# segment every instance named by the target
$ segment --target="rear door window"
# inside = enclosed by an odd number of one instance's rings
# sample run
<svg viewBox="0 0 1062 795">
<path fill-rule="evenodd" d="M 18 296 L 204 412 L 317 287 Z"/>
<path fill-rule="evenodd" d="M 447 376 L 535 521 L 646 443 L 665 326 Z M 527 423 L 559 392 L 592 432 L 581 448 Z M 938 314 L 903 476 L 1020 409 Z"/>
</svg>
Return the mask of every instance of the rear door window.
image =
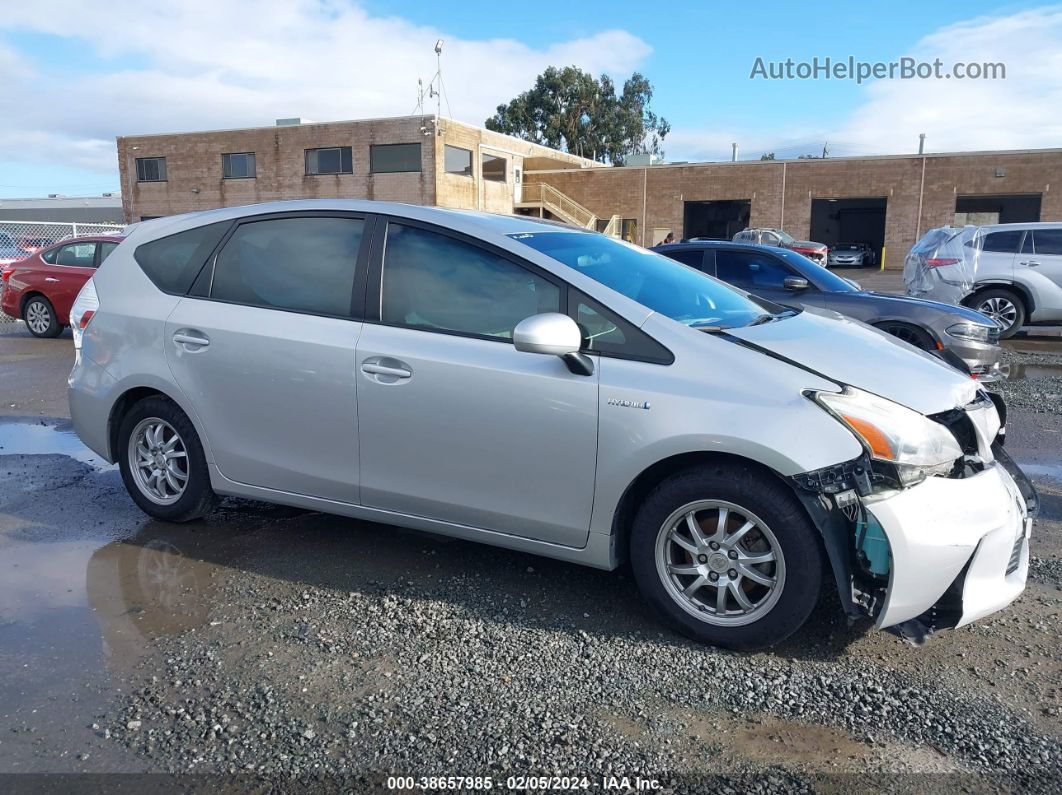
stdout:
<svg viewBox="0 0 1062 795">
<path fill-rule="evenodd" d="M 991 232 L 984 236 L 982 246 L 982 250 L 988 252 L 1011 253 L 1016 253 L 1021 243 L 1024 230 L 1009 230 L 1007 231 Z"/>
<path fill-rule="evenodd" d="M 83 242 L 65 245 L 58 249 L 55 264 L 62 266 L 93 268 L 95 263 L 96 242 Z"/>
<path fill-rule="evenodd" d="M 216 258 L 210 290 L 210 298 L 233 303 L 330 316 L 351 317 L 357 259 L 362 242 L 365 222 L 362 218 L 301 216 L 269 219 L 240 224 L 226 242 Z"/>
<path fill-rule="evenodd" d="M 191 229 L 142 244 L 135 249 L 134 258 L 151 281 L 165 293 L 184 295 L 189 289 L 206 260 L 230 226 L 230 222 L 221 222 Z"/>
<path fill-rule="evenodd" d="M 99 255 L 98 262 L 101 264 L 118 245 L 118 243 L 114 242 L 105 241 L 99 243 Z"/>
</svg>

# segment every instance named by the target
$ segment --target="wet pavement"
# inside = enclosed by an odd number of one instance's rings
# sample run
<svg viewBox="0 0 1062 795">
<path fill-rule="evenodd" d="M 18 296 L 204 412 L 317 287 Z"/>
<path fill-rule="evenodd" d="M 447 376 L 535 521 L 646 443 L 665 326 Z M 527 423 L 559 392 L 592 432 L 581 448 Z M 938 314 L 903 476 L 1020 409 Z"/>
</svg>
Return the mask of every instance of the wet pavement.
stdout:
<svg viewBox="0 0 1062 795">
<path fill-rule="evenodd" d="M 777 765 L 804 773 L 834 769 L 833 749 L 843 749 L 851 769 L 1000 772 L 1009 765 L 1057 764 L 1053 743 L 1062 735 L 1062 665 L 1058 640 L 1062 611 L 1062 414 L 1016 411 L 1011 418 L 1007 447 L 1043 491 L 1044 513 L 1034 529 L 1034 570 L 1027 593 L 1014 607 L 969 628 L 932 638 L 924 649 L 909 649 L 890 635 L 846 628 L 831 605 L 819 610 L 803 633 L 769 653 L 745 657 L 700 649 L 663 632 L 648 615 L 623 572 L 599 572 L 530 556 L 292 508 L 229 499 L 202 521 L 177 526 L 148 519 L 129 500 L 117 470 L 81 445 L 63 411 L 39 412 L 64 406 L 70 342 L 0 335 L 0 772 L 117 772 L 230 768 L 211 733 L 168 740 L 167 716 L 189 704 L 203 710 L 231 685 L 228 710 L 234 715 L 265 685 L 281 708 L 247 720 L 263 725 L 286 759 L 305 759 L 309 735 L 337 729 L 352 745 L 350 722 L 385 691 L 431 693 L 430 660 L 453 658 L 458 672 L 478 671 L 487 663 L 468 660 L 467 649 L 484 644 L 486 661 L 511 646 L 530 649 L 506 663 L 517 680 L 535 656 L 566 667 L 590 645 L 605 656 L 586 662 L 593 686 L 584 694 L 556 694 L 564 702 L 595 701 L 590 727 L 617 747 L 651 748 L 659 760 L 696 751 L 683 743 L 722 743 L 720 757 L 741 768 Z M 680 665 L 697 658 L 722 670 L 752 668 L 799 680 L 806 673 L 845 683 L 834 711 L 843 710 L 850 688 L 875 677 L 907 693 L 914 683 L 955 706 L 925 718 L 942 727 L 932 740 L 892 718 L 870 723 L 815 717 L 811 707 L 790 713 L 771 702 L 719 712 L 673 706 L 672 685 L 655 690 L 670 673 L 662 669 L 638 686 L 653 692 L 630 708 L 599 683 L 630 661 L 652 659 Z M 956 720 L 986 708 L 985 727 L 1002 720 L 1023 728 L 1000 742 L 1036 749 L 1000 760 L 946 739 Z M 1026 360 L 1015 342 L 1015 376 L 1035 385 L 1062 369 L 1062 344 L 1036 345 Z M 776 737 L 802 750 L 788 757 L 743 747 Z M 151 718 L 159 734 L 149 742 L 138 737 L 140 721 Z M 409 718 L 383 712 L 389 739 Z M 427 650 L 418 647 L 435 624 L 446 628 Z M 363 755 L 385 743 L 366 736 Z M 270 765 L 246 750 L 247 764 Z M 346 655 L 347 665 L 335 669 L 337 649 Z M 144 695 L 164 679 L 168 691 Z M 532 686 L 550 689 L 535 671 Z M 283 733 L 298 718 L 293 740 Z M 327 751 L 314 764 L 331 765 Z M 467 674 L 445 673 L 447 683 Z M 447 720 L 460 725 L 460 710 Z"/>
</svg>

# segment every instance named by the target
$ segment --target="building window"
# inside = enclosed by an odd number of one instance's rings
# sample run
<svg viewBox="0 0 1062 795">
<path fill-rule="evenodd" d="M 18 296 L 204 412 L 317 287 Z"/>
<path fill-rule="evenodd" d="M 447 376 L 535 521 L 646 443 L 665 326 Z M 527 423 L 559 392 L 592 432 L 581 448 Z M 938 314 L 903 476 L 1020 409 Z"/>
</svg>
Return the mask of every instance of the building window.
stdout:
<svg viewBox="0 0 1062 795">
<path fill-rule="evenodd" d="M 333 147 L 329 148 L 311 149 L 305 150 L 306 175 L 345 174 L 352 174 L 352 147 Z"/>
<path fill-rule="evenodd" d="M 494 181 L 503 183 L 507 181 L 507 158 L 500 157 L 484 153 L 482 156 L 482 179 L 490 181 Z"/>
<path fill-rule="evenodd" d="M 251 152 L 247 153 L 240 153 L 222 154 L 223 177 L 228 179 L 249 178 L 254 178 L 256 175 L 256 162 L 255 153 Z"/>
<path fill-rule="evenodd" d="M 455 174 L 472 177 L 472 153 L 470 150 L 449 145 L 445 145 L 444 153 L 446 173 Z"/>
<path fill-rule="evenodd" d="M 137 178 L 138 182 L 157 181 L 166 181 L 167 177 L 166 170 L 166 157 L 136 158 Z"/>
<path fill-rule="evenodd" d="M 370 168 L 372 173 L 421 172 L 421 144 L 416 142 L 411 144 L 396 144 L 370 145 Z"/>
</svg>

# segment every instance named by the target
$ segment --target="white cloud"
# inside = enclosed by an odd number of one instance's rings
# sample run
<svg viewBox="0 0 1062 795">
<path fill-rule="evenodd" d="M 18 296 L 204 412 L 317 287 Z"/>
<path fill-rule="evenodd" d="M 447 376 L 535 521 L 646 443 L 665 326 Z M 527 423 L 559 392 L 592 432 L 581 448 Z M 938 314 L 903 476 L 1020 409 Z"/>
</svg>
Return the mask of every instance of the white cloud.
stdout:
<svg viewBox="0 0 1062 795">
<path fill-rule="evenodd" d="M 98 5 L 80 0 L 44 0 L 6 8 L 0 26 L 12 44 L 23 30 L 70 37 L 72 31 L 100 55 L 88 72 L 56 71 L 44 55 L 33 61 L 0 45 L 0 74 L 4 75 L 6 106 L 20 109 L 0 133 L 0 159 L 63 158 L 67 163 L 109 173 L 115 169 L 114 140 L 115 135 L 267 125 L 278 117 L 299 115 L 319 121 L 408 114 L 415 108 L 417 77 L 427 82 L 435 72 L 434 42 L 445 39 L 443 67 L 448 103 L 454 117 L 480 125 L 496 106 L 528 87 L 535 76 L 548 65 L 575 65 L 592 72 L 628 76 L 651 51 L 646 42 L 623 30 L 610 30 L 536 49 L 513 39 L 472 40 L 394 17 L 373 17 L 356 5 L 338 0 L 268 0 L 251 4 L 234 0 L 188 0 L 182 3 L 111 0 L 104 15 Z M 107 69 L 109 61 L 123 68 Z"/>
<path fill-rule="evenodd" d="M 922 38 L 905 54 L 928 63 L 939 57 L 946 69 L 955 63 L 1003 62 L 1006 66 L 1006 80 L 939 79 L 881 80 L 863 85 L 863 98 L 840 124 L 830 127 L 779 128 L 775 130 L 710 129 L 678 131 L 667 139 L 669 157 L 716 158 L 728 151 L 730 141 L 739 141 L 745 154 L 784 148 L 786 156 L 821 151 L 822 141 L 830 141 L 833 154 L 903 153 L 917 151 L 919 133 L 925 132 L 927 151 L 1035 148 L 1058 146 L 1062 138 L 1062 10 L 1055 6 L 998 17 L 981 17 L 946 27 Z"/>
</svg>

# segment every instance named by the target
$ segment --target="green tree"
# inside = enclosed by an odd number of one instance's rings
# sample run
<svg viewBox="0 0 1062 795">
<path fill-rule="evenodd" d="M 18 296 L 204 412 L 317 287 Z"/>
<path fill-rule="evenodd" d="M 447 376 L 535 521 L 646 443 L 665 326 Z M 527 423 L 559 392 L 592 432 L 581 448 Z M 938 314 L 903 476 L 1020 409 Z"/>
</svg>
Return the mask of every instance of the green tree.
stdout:
<svg viewBox="0 0 1062 795">
<path fill-rule="evenodd" d="M 774 151 L 769 153 L 761 154 L 760 159 L 762 161 L 774 161 L 776 158 Z"/>
<path fill-rule="evenodd" d="M 653 88 L 646 78 L 637 72 L 624 82 L 622 90 L 617 96 L 615 84 L 606 74 L 599 79 L 575 67 L 550 67 L 537 77 L 533 86 L 509 102 L 498 106 L 496 114 L 486 120 L 485 126 L 489 129 L 581 156 L 621 166 L 627 156 L 637 153 L 650 153 L 662 155 L 661 144 L 670 130 L 669 123 L 650 109 Z"/>
</svg>

